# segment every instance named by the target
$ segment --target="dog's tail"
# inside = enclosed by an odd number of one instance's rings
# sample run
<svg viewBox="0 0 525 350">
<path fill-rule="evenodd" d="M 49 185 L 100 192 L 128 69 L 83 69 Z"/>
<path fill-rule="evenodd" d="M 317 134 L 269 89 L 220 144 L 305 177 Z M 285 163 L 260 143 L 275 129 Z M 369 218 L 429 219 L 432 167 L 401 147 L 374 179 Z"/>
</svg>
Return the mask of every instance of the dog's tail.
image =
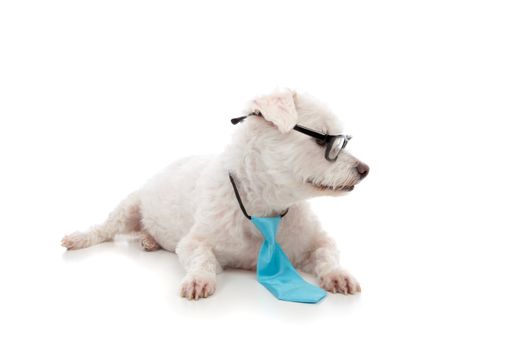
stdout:
<svg viewBox="0 0 525 350">
<path fill-rule="evenodd" d="M 77 232 L 67 235 L 62 239 L 61 244 L 68 249 L 81 249 L 113 239 L 119 233 L 123 233 L 140 232 L 142 227 L 142 217 L 140 209 L 140 201 L 136 193 L 132 193 L 115 208 L 110 214 L 105 222 L 92 228 L 85 232 Z"/>
</svg>

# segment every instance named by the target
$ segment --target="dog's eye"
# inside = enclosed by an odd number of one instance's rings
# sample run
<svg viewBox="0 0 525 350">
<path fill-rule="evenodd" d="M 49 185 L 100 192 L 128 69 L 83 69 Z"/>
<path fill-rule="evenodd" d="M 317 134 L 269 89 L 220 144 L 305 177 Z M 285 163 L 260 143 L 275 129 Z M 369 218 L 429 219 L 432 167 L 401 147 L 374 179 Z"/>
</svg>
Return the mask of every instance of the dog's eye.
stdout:
<svg viewBox="0 0 525 350">
<path fill-rule="evenodd" d="M 325 146 L 325 142 L 324 140 L 316 139 L 315 141 L 318 145 L 323 146 Z"/>
</svg>

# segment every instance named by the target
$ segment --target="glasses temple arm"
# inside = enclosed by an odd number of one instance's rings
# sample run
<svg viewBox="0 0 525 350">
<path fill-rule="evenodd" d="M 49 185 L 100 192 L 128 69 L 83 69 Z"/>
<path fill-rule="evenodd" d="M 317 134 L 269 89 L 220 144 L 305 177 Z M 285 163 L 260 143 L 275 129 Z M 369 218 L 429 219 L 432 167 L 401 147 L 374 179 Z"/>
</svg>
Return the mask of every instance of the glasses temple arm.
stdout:
<svg viewBox="0 0 525 350">
<path fill-rule="evenodd" d="M 293 129 L 297 131 L 307 135 L 323 141 L 327 141 L 329 137 L 329 135 L 323 134 L 315 131 L 306 127 L 296 124 Z M 251 114 L 231 119 L 231 124 L 235 125 L 241 122 L 249 116 L 259 116 L 261 115 L 257 113 L 253 113 Z"/>
<path fill-rule="evenodd" d="M 327 141 L 328 137 L 328 135 L 320 133 L 308 128 L 297 124 L 298 125 L 295 125 L 293 129 L 297 131 L 320 140 Z"/>
<path fill-rule="evenodd" d="M 248 117 L 246 116 L 241 116 L 243 117 L 239 117 L 231 119 L 231 123 L 234 125 L 235 125 L 241 122 Z"/>
</svg>

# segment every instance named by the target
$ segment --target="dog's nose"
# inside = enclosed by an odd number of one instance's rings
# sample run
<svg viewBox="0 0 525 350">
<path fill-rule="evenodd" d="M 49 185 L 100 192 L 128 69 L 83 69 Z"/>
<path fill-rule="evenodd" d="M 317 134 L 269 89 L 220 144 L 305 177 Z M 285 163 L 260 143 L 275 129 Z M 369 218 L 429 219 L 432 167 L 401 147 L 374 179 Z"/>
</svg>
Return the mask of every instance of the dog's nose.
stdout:
<svg viewBox="0 0 525 350">
<path fill-rule="evenodd" d="M 368 175 L 370 169 L 368 165 L 362 162 L 359 162 L 356 168 L 357 168 L 357 171 L 360 175 L 362 180 L 364 178 Z"/>
</svg>

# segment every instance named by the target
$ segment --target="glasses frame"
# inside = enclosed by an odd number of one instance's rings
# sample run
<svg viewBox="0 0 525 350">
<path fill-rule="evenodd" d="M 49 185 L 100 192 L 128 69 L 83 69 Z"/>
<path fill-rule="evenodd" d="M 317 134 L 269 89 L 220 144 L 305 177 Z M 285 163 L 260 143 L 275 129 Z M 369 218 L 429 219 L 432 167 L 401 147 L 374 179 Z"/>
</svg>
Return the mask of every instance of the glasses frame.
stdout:
<svg viewBox="0 0 525 350">
<path fill-rule="evenodd" d="M 340 153 L 346 146 L 351 137 L 350 135 L 338 134 L 339 135 L 324 134 L 301 125 L 297 124 L 292 128 L 299 132 L 321 141 L 321 143 L 318 142 L 318 144 L 326 148 L 325 153 L 325 159 L 331 162 L 335 162 L 337 159 Z M 329 154 L 336 140 L 343 139 L 343 145 L 334 158 L 330 158 Z M 231 119 L 232 124 L 235 125 L 242 121 L 250 116 L 263 116 L 259 113 L 253 113 L 248 115 L 236 118 Z"/>
</svg>

